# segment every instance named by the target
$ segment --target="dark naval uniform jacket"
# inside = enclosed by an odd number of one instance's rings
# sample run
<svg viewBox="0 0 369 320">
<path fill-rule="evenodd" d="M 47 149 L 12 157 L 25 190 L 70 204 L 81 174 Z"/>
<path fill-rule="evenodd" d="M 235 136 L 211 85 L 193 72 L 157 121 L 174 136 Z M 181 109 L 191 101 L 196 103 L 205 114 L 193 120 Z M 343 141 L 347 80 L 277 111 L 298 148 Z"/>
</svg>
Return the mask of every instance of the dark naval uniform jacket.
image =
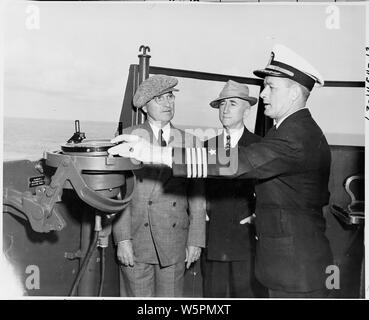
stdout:
<svg viewBox="0 0 369 320">
<path fill-rule="evenodd" d="M 255 236 L 252 226 L 248 223 L 240 225 L 241 220 L 248 217 L 254 213 L 255 208 L 254 179 L 241 179 L 237 180 L 223 179 L 206 179 L 206 186 L 207 212 L 210 219 L 208 224 L 207 233 L 207 256 L 208 260 L 223 261 L 233 261 L 250 260 L 255 248 Z M 255 142 L 260 141 L 260 137 L 250 132 L 244 126 L 244 131 L 238 142 L 239 146 L 247 146 Z M 217 149 L 224 148 L 224 133 L 205 142 L 204 146 L 215 146 Z"/>
<path fill-rule="evenodd" d="M 272 128 L 260 142 L 246 147 L 240 147 L 234 149 L 227 165 L 214 163 L 212 157 L 216 156 L 206 149 L 199 152 L 202 156 L 200 160 L 202 167 L 201 172 L 203 176 L 217 176 L 222 175 L 243 178 L 256 178 L 260 181 L 256 188 L 256 229 L 258 239 L 256 257 L 256 276 L 262 284 L 271 289 L 292 292 L 308 292 L 325 288 L 326 272 L 327 266 L 332 264 L 332 255 L 329 243 L 325 235 L 325 221 L 321 208 L 329 202 L 328 182 L 330 171 L 331 156 L 329 146 L 323 133 L 312 117 L 308 109 L 304 108 L 292 114 L 281 123 L 278 129 Z M 173 150 L 173 174 L 192 176 L 189 168 L 194 159 L 187 156 L 187 164 L 180 163 L 180 153 L 188 154 L 189 149 Z"/>
</svg>

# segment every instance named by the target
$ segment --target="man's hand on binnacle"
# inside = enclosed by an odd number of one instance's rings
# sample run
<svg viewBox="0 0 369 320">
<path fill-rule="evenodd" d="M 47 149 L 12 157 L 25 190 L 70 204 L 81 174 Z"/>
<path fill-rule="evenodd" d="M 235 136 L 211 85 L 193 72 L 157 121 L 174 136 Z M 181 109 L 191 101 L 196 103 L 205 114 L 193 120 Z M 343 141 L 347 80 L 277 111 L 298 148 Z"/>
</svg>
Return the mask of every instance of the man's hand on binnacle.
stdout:
<svg viewBox="0 0 369 320">
<path fill-rule="evenodd" d="M 115 146 L 108 149 L 108 153 L 112 155 L 117 155 L 128 158 L 134 159 L 149 164 L 164 164 L 170 166 L 172 161 L 171 154 L 171 148 L 164 148 L 154 145 L 142 138 L 136 135 L 123 134 L 116 137 L 111 140 L 112 143 L 120 143 Z"/>
</svg>

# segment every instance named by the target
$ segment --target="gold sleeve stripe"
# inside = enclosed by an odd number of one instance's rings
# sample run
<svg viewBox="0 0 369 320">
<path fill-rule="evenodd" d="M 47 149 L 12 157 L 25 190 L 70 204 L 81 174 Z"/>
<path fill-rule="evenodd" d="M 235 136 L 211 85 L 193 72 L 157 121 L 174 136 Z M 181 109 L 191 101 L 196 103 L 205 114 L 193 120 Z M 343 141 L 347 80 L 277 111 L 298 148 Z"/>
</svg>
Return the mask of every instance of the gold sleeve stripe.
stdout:
<svg viewBox="0 0 369 320">
<path fill-rule="evenodd" d="M 197 165 L 196 152 L 195 148 L 191 148 L 192 164 L 192 177 L 195 178 L 197 177 Z"/>
<path fill-rule="evenodd" d="M 202 152 L 203 168 L 203 177 L 206 178 L 207 176 L 207 150 L 206 148 L 202 148 Z"/>
<path fill-rule="evenodd" d="M 203 174 L 202 171 L 203 162 L 202 155 L 202 148 L 198 148 L 200 147 L 196 148 L 197 158 L 197 163 L 198 177 L 201 178 Z"/>
<path fill-rule="evenodd" d="M 191 156 L 190 148 L 186 148 L 186 157 L 187 173 L 187 178 L 191 178 L 192 174 L 191 165 L 192 165 Z"/>
</svg>

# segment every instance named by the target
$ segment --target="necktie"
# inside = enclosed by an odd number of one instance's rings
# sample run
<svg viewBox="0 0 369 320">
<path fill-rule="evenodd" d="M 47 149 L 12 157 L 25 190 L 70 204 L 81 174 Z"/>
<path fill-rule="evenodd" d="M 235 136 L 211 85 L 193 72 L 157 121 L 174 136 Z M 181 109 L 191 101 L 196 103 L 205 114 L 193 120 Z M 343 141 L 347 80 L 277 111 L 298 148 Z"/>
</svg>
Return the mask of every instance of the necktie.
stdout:
<svg viewBox="0 0 369 320">
<path fill-rule="evenodd" d="M 226 137 L 226 143 L 225 147 L 226 151 L 226 156 L 229 157 L 230 155 L 231 142 L 231 138 L 229 134 Z"/>
<path fill-rule="evenodd" d="M 160 146 L 165 147 L 167 146 L 167 144 L 163 137 L 163 131 L 161 128 L 159 131 L 158 141 Z"/>
</svg>

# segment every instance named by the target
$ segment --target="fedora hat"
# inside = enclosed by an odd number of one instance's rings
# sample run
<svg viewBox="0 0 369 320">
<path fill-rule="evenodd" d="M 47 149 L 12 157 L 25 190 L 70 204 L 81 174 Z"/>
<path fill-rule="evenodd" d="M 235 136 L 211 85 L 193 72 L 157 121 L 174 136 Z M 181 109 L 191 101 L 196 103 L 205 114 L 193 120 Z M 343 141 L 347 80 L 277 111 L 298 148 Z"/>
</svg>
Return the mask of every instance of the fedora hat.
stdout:
<svg viewBox="0 0 369 320">
<path fill-rule="evenodd" d="M 249 89 L 247 85 L 245 84 L 239 83 L 232 80 L 229 80 L 225 85 L 221 92 L 220 93 L 218 98 L 210 102 L 210 106 L 214 108 L 219 108 L 219 102 L 224 99 L 233 98 L 239 98 L 248 101 L 252 107 L 257 102 L 257 98 L 249 96 Z"/>
</svg>

